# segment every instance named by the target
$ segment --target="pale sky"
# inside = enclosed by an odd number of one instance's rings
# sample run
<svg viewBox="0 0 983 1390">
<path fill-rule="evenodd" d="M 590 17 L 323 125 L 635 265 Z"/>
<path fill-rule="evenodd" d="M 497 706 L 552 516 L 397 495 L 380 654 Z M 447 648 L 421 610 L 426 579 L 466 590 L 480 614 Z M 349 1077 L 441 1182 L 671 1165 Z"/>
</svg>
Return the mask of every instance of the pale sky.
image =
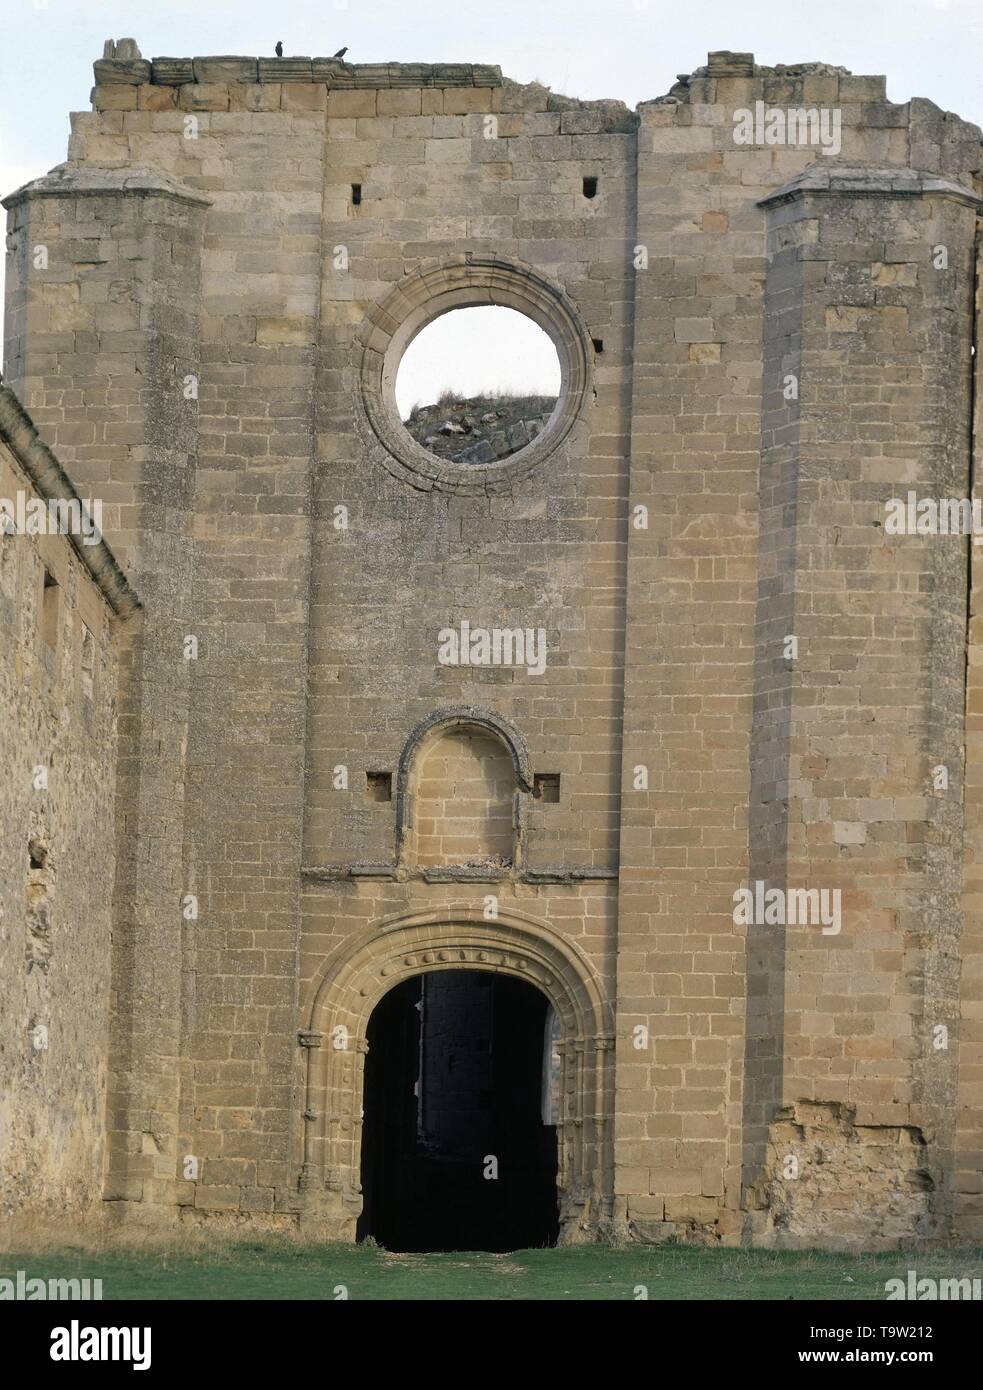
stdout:
<svg viewBox="0 0 983 1390">
<path fill-rule="evenodd" d="M 452 311 L 431 322 L 413 339 L 400 361 L 394 392 L 401 417 L 405 420 L 414 404 L 433 404 L 445 387 L 467 397 L 479 396 L 499 389 L 522 394 L 558 396 L 561 373 L 557 352 L 549 336 L 528 317 L 512 309 L 496 306 L 484 306 Z"/>
<path fill-rule="evenodd" d="M 476 62 L 500 64 L 505 75 L 521 82 L 541 81 L 557 92 L 588 99 L 618 98 L 632 106 L 665 93 L 678 75 L 705 63 L 709 49 L 750 50 L 761 64 L 822 61 L 847 67 L 856 74 L 887 74 L 889 99 L 897 103 L 919 95 L 982 125 L 983 103 L 979 71 L 983 45 L 983 0 L 723 0 L 534 0 L 276 0 L 33 0 L 0 0 L 0 192 L 5 193 L 66 159 L 70 110 L 89 110 L 93 65 L 107 37 L 135 37 L 144 56 L 271 55 L 279 39 L 286 55 L 326 56 L 347 44 L 351 62 Z M 507 341 L 491 337 L 488 344 L 501 361 L 508 351 Z M 434 370 L 449 372 L 455 363 L 449 349 Z"/>
</svg>

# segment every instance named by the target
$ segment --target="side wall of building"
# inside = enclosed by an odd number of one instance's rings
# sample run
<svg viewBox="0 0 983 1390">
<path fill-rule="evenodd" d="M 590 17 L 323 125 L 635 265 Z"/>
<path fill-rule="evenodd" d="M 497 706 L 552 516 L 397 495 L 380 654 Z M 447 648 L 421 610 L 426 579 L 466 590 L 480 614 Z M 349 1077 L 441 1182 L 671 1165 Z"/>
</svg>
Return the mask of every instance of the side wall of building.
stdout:
<svg viewBox="0 0 983 1390">
<path fill-rule="evenodd" d="M 92 1216 L 101 1212 L 105 1156 L 111 974 L 112 892 L 116 855 L 115 824 L 117 636 L 111 607 L 64 535 L 4 534 L 0 525 L 0 919 L 0 1218 L 6 1224 Z M 36 507 L 43 499 L 0 432 L 0 499 Z"/>
</svg>

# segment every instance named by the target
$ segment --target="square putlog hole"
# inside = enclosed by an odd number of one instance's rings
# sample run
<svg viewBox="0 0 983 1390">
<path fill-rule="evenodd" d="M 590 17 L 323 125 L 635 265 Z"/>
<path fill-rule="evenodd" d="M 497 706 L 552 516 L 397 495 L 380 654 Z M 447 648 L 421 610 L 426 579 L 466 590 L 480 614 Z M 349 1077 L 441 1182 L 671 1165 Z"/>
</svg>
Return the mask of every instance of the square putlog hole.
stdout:
<svg viewBox="0 0 983 1390">
<path fill-rule="evenodd" d="M 378 803 L 390 802 L 392 798 L 392 774 L 388 772 L 366 772 L 366 795 L 369 800 Z"/>
<path fill-rule="evenodd" d="M 560 798 L 560 774 L 534 774 L 533 789 L 534 798 L 544 802 L 558 803 Z"/>
</svg>

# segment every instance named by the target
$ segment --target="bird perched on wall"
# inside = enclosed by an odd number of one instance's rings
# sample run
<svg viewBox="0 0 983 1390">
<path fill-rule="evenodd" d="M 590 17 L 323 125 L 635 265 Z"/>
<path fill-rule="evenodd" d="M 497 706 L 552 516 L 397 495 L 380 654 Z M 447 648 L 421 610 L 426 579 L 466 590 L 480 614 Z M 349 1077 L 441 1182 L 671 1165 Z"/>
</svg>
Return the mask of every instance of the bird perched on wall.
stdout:
<svg viewBox="0 0 983 1390">
<path fill-rule="evenodd" d="M 278 41 L 275 47 L 275 53 L 277 57 L 283 57 L 283 46 L 282 41 Z"/>
<path fill-rule="evenodd" d="M 335 58 L 340 59 L 344 57 L 348 50 L 347 46 L 342 48 L 332 55 Z"/>
</svg>

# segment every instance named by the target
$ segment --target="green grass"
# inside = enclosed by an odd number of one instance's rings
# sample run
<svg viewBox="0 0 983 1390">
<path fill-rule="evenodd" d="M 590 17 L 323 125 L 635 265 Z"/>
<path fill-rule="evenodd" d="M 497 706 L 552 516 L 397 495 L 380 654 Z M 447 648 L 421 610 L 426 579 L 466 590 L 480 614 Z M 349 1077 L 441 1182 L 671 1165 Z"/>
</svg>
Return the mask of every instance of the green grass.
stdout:
<svg viewBox="0 0 983 1390">
<path fill-rule="evenodd" d="M 885 1281 L 915 1267 L 920 1277 L 983 1277 L 983 1250 L 851 1256 L 821 1252 L 748 1251 L 677 1246 L 615 1248 L 600 1246 L 524 1251 L 503 1255 L 482 1253 L 396 1254 L 368 1246 L 306 1245 L 268 1238 L 211 1247 L 196 1241 L 193 1246 L 87 1251 L 72 1247 L 0 1254 L 0 1275 L 11 1277 L 19 1267 L 29 1277 L 102 1278 L 104 1299 L 173 1300 L 334 1300 L 336 1287 L 343 1284 L 352 1300 L 633 1300 L 637 1285 L 647 1286 L 649 1300 L 757 1300 L 782 1299 L 883 1300 Z"/>
</svg>

